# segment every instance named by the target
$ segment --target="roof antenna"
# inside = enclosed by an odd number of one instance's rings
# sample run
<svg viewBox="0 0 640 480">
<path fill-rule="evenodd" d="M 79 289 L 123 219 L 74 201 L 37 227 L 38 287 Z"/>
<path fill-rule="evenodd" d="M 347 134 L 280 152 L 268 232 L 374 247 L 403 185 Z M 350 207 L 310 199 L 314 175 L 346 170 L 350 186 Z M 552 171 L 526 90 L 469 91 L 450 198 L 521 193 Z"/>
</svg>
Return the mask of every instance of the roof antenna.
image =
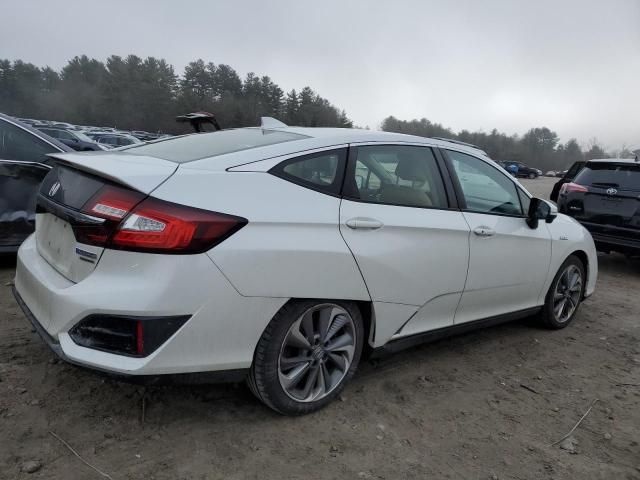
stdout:
<svg viewBox="0 0 640 480">
<path fill-rule="evenodd" d="M 261 117 L 261 128 L 263 129 L 284 128 L 288 127 L 287 125 L 280 121 L 274 118 L 270 117 Z"/>
</svg>

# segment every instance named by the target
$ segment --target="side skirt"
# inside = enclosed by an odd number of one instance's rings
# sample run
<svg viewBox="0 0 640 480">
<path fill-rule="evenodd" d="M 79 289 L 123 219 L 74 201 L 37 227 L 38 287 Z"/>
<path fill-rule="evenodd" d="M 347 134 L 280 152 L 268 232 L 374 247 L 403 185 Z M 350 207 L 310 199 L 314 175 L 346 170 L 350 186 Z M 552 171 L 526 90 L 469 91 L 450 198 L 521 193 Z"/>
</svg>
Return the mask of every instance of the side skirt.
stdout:
<svg viewBox="0 0 640 480">
<path fill-rule="evenodd" d="M 478 320 L 445 327 L 391 340 L 384 345 L 373 350 L 371 354 L 370 358 L 379 358 L 409 348 L 422 344 L 427 343 L 462 334 L 472 331 L 521 319 L 532 316 L 540 312 L 544 307 L 540 306 Z"/>
</svg>

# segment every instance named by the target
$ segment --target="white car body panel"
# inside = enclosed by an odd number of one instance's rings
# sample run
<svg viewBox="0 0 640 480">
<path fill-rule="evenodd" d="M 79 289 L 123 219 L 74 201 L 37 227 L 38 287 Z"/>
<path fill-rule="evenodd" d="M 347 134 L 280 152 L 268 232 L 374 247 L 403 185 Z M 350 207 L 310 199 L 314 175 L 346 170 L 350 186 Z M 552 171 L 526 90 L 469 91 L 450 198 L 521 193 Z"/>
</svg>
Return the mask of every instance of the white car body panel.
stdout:
<svg viewBox="0 0 640 480">
<path fill-rule="evenodd" d="M 541 222 L 537 229 L 530 229 L 523 218 L 465 212 L 464 216 L 473 232 L 476 228 L 485 227 L 496 232 L 492 235 L 485 237 L 471 233 L 470 238 L 470 260 L 465 288 L 455 318 L 455 323 L 461 323 L 518 311 L 537 306 L 539 296 L 548 272 L 551 255 L 551 242 L 549 233 L 545 223 Z"/>
<path fill-rule="evenodd" d="M 551 265 L 549 270 L 549 274 L 545 279 L 543 286 L 538 299 L 538 304 L 543 304 L 545 296 L 558 269 L 568 256 L 577 251 L 584 252 L 588 260 L 587 281 L 585 292 L 586 297 L 590 296 L 594 293 L 597 280 L 598 270 L 598 264 L 596 248 L 590 233 L 580 224 L 575 219 L 563 214 L 558 214 L 556 219 L 551 223 L 546 225 L 550 233 L 552 240 L 552 248 Z"/>
<path fill-rule="evenodd" d="M 354 259 L 339 233 L 338 224 L 340 199 L 335 197 L 304 188 L 267 173 L 210 172 L 187 169 L 180 169 L 173 177 L 154 192 L 155 197 L 191 206 L 242 216 L 251 219 L 248 224 L 233 236 L 233 241 L 223 242 L 208 253 L 241 295 L 248 296 L 314 298 L 337 298 L 369 301 L 370 297 Z M 333 280 L 326 281 L 329 274 Z M 263 201 L 269 202 L 267 209 Z"/>
<path fill-rule="evenodd" d="M 183 256 L 147 254 L 106 250 L 94 272 L 80 283 L 74 284 L 52 269 L 39 254 L 32 234 L 20 247 L 15 285 L 23 300 L 49 334 L 59 340 L 64 352 L 72 361 L 120 373 L 140 375 L 206 371 L 246 368 L 250 365 L 256 343 L 271 318 L 287 300 L 286 298 L 249 298 L 240 296 L 205 254 Z M 121 315 L 172 315 L 193 314 L 192 318 L 165 344 L 146 358 L 134 358 L 104 352 L 76 345 L 67 333 L 79 320 L 93 313 Z"/>
<path fill-rule="evenodd" d="M 542 221 L 536 230 L 529 229 L 524 218 L 471 214 L 455 210 L 402 207 L 358 202 L 308 189 L 268 173 L 269 169 L 288 158 L 320 150 L 374 142 L 441 147 L 466 153 L 496 166 L 476 149 L 437 140 L 390 133 L 342 129 L 288 128 L 309 138 L 182 163 L 128 153 L 128 149 L 85 155 L 79 153 L 53 155 L 76 167 L 170 202 L 247 218 L 248 224 L 207 252 L 190 255 L 153 254 L 105 249 L 93 271 L 60 275 L 38 251 L 34 234 L 19 249 L 15 286 L 22 300 L 46 332 L 58 342 L 65 355 L 74 362 L 104 370 L 135 375 L 199 372 L 249 368 L 257 342 L 276 312 L 292 298 L 342 299 L 370 303 L 372 309 L 370 344 L 380 348 L 390 340 L 544 304 L 545 295 L 560 265 L 575 251 L 583 252 L 588 261 L 587 296 L 594 291 L 597 274 L 597 258 L 590 234 L 576 222 L 560 214 L 550 225 Z M 81 319 L 92 313 L 123 315 L 189 315 L 193 316 L 153 353 L 143 358 L 127 357 L 76 345 L 68 332 Z M 376 230 L 352 230 L 345 223 L 354 218 L 372 218 L 383 224 Z M 480 224 L 496 230 L 495 236 L 481 239 L 470 232 Z M 38 241 L 47 241 L 45 231 Z"/>
<path fill-rule="evenodd" d="M 463 290 L 468 267 L 469 229 L 461 212 L 453 210 L 425 209 L 358 202 L 344 199 L 341 204 L 340 215 L 340 231 L 353 254 L 364 277 L 370 294 L 373 301 L 411 305 L 420 308 L 421 315 L 411 320 L 412 328 L 418 326 L 424 329 L 445 327 L 453 324 L 455 309 Z M 354 229 L 347 226 L 347 222 L 356 219 L 374 219 L 384 225 L 376 230 Z M 376 332 L 376 343 L 386 342 L 395 331 L 382 338 Z M 434 271 L 439 273 L 438 282 L 428 280 Z M 443 309 L 440 302 L 445 298 L 450 309 Z M 442 255 L 442 250 L 456 251 L 455 255 Z M 396 331 L 409 318 L 409 316 L 396 325 Z M 426 307 L 435 299 L 439 299 L 432 308 Z"/>
</svg>

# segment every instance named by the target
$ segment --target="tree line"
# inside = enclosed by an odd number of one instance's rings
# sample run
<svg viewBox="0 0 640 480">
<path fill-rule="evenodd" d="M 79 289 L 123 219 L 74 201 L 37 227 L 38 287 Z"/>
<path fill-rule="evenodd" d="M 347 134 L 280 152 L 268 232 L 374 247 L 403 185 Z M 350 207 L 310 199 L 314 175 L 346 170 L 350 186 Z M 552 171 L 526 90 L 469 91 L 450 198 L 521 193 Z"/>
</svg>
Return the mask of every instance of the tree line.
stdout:
<svg viewBox="0 0 640 480">
<path fill-rule="evenodd" d="M 523 135 L 508 135 L 495 129 L 489 133 L 464 130 L 457 133 L 438 123 L 433 123 L 426 118 L 410 120 L 400 120 L 390 115 L 382 123 L 381 130 L 427 137 L 440 137 L 453 139 L 469 143 L 477 146 L 484 150 L 493 160 L 518 161 L 539 169 L 543 171 L 566 169 L 576 161 L 598 158 L 619 157 L 623 158 L 633 156 L 627 147 L 623 147 L 618 151 L 607 153 L 595 138 L 590 140 L 587 148 L 583 149 L 575 138 L 571 138 L 566 143 L 561 143 L 557 133 L 546 127 L 531 128 Z"/>
<path fill-rule="evenodd" d="M 107 126 L 128 130 L 145 130 L 154 132 L 179 133 L 186 131 L 190 127 L 175 122 L 175 116 L 195 111 L 208 111 L 214 113 L 223 128 L 259 125 L 260 116 L 273 116 L 291 125 L 339 127 L 351 127 L 352 123 L 344 111 L 338 109 L 307 86 L 299 90 L 294 89 L 286 93 L 268 76 L 259 76 L 251 72 L 242 79 L 230 65 L 207 63 L 200 59 L 189 63 L 180 77 L 165 60 L 152 57 L 143 59 L 135 55 L 124 57 L 112 55 L 103 62 L 85 55 L 74 57 L 60 71 L 20 61 L 0 60 L 0 111 L 13 116 L 62 121 L 80 125 Z"/>
<path fill-rule="evenodd" d="M 0 59 L 0 112 L 20 117 L 63 121 L 79 125 L 108 126 L 129 130 L 142 130 L 167 133 L 182 133 L 190 130 L 187 125 L 174 122 L 177 115 L 202 110 L 214 113 L 223 128 L 259 125 L 260 116 L 272 116 L 290 125 L 305 126 L 352 127 L 353 123 L 346 114 L 308 87 L 286 92 L 268 76 L 259 76 L 250 71 L 243 79 L 230 65 L 195 60 L 189 63 L 180 76 L 166 60 L 152 57 L 142 58 L 135 55 L 108 57 L 105 62 L 84 55 L 74 57 L 59 71 L 18 60 L 13 61 Z M 546 127 L 532 128 L 523 135 L 508 135 L 494 129 L 489 133 L 464 130 L 457 132 L 426 119 L 401 120 L 389 115 L 381 124 L 382 130 L 422 136 L 451 138 L 477 145 L 495 159 L 520 161 L 545 171 L 567 168 L 576 160 L 631 155 L 624 147 L 619 152 L 608 152 L 593 138 L 584 150 L 574 137 L 563 144 L 555 132 Z"/>
</svg>

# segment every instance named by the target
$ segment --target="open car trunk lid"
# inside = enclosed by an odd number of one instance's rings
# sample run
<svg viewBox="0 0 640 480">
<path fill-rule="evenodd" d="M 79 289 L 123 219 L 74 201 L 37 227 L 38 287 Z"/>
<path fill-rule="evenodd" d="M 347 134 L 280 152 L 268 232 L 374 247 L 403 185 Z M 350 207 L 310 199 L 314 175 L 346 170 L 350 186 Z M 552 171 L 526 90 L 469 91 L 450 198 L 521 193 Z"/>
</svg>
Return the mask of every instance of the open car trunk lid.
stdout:
<svg viewBox="0 0 640 480">
<path fill-rule="evenodd" d="M 105 248 L 79 242 L 73 230 L 102 220 L 82 211 L 84 205 L 104 187 L 108 185 L 124 186 L 148 195 L 175 172 L 178 167 L 175 163 L 155 158 L 125 155 L 116 152 L 111 153 L 86 155 L 78 154 L 56 154 L 51 156 L 56 160 L 56 165 L 44 179 L 38 195 L 36 213 L 36 241 L 39 254 L 55 269 L 66 278 L 76 283 L 87 277 L 95 268 Z"/>
</svg>

